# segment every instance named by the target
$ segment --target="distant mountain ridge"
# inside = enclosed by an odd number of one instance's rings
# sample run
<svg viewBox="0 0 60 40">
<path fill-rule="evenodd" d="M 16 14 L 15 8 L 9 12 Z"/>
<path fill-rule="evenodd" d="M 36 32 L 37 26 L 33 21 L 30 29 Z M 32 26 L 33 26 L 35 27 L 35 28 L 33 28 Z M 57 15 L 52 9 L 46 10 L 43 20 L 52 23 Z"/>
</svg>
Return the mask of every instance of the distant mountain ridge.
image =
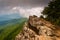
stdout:
<svg viewBox="0 0 60 40">
<path fill-rule="evenodd" d="M 1 23 L 0 28 L 0 40 L 14 40 L 15 36 L 21 31 L 24 24 L 27 20 L 27 18 L 22 18 L 18 19 L 14 19 L 6 21 L 4 21 L 0 22 Z"/>
<path fill-rule="evenodd" d="M 20 14 L 16 13 L 12 13 L 14 14 L 1 14 L 0 17 L 0 21 L 4 21 L 8 20 L 15 19 L 21 18 Z"/>
<path fill-rule="evenodd" d="M 20 23 L 25 20 L 28 20 L 25 18 L 21 18 L 17 19 L 13 19 L 4 21 L 0 21 L 0 26 L 2 26 L 8 24 L 13 24 Z"/>
</svg>

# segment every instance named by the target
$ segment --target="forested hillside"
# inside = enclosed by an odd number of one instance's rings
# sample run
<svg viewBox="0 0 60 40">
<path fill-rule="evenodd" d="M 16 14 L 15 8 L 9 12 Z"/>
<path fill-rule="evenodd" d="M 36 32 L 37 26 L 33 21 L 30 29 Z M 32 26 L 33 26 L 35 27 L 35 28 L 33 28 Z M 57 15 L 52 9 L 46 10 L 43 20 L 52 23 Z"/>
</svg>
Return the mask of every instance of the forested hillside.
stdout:
<svg viewBox="0 0 60 40">
<path fill-rule="evenodd" d="M 26 18 L 22 18 L 20 19 L 14 19 L 9 21 L 3 22 L 7 24 L 4 25 L 4 24 L 0 26 L 0 40 L 14 40 L 16 35 L 20 32 L 20 29 L 21 31 L 24 24 L 27 20 Z"/>
</svg>

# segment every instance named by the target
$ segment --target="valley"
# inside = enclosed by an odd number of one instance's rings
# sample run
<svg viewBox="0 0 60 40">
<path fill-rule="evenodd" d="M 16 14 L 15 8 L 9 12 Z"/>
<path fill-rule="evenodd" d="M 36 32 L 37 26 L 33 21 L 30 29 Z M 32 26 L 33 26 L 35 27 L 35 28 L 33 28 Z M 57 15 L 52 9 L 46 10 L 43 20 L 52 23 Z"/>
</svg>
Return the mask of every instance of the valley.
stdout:
<svg viewBox="0 0 60 40">
<path fill-rule="evenodd" d="M 21 18 L 19 19 L 15 19 L 8 21 L 2 22 L 2 26 L 0 23 L 0 40 L 14 40 L 15 36 L 20 32 L 20 29 L 21 31 L 24 24 L 24 21 L 25 23 L 27 19 L 25 18 Z"/>
</svg>

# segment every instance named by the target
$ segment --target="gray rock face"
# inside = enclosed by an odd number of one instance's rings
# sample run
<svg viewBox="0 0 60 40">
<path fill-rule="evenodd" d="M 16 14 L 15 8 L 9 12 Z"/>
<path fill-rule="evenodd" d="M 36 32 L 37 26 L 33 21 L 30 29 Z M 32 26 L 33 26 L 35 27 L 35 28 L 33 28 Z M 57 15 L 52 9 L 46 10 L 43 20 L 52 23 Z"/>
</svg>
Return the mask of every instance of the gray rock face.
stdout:
<svg viewBox="0 0 60 40">
<path fill-rule="evenodd" d="M 40 18 L 36 16 L 30 16 L 28 22 L 26 22 L 24 26 L 22 31 L 16 36 L 15 40 L 56 40 L 56 36 L 54 30 L 55 29 L 54 26 L 55 25 L 53 25 L 47 21 L 42 18 Z"/>
</svg>

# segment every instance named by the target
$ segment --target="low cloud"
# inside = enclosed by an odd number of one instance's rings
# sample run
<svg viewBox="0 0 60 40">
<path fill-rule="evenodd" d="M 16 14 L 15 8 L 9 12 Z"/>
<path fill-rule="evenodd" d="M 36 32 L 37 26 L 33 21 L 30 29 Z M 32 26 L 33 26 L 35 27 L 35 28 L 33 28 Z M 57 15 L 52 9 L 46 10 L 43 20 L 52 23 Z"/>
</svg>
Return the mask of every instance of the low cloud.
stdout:
<svg viewBox="0 0 60 40">
<path fill-rule="evenodd" d="M 35 15 L 40 16 L 42 11 L 43 10 L 46 5 L 47 7 L 47 3 L 48 4 L 50 0 L 0 0 L 0 15 L 3 14 L 1 15 L 5 14 L 3 15 L 8 14 L 8 15 L 14 13 L 19 13 L 21 15 L 19 16 L 26 17 L 28 18 L 30 15 Z"/>
<path fill-rule="evenodd" d="M 19 7 L 13 7 L 11 11 L 12 12 L 17 12 L 15 13 L 19 12 L 19 14 L 23 17 L 27 17 L 27 18 L 31 15 L 33 15 L 40 16 L 43 9 L 43 7 L 38 7 L 34 8 L 26 9 Z"/>
</svg>

